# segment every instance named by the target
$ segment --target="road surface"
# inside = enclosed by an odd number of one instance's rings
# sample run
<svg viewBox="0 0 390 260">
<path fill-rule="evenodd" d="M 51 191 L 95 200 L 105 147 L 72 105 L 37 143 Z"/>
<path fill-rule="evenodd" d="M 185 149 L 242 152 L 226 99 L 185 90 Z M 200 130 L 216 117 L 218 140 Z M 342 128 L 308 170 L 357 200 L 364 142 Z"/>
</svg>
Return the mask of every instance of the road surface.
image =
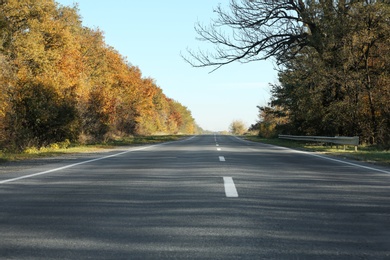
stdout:
<svg viewBox="0 0 390 260">
<path fill-rule="evenodd" d="M 180 141 L 156 145 L 136 147 L 114 151 L 91 158 L 74 158 L 15 172 L 0 175 L 0 259 L 390 259 L 390 168 L 360 164 L 279 147 L 245 141 L 231 136 L 205 135 L 196 136 Z"/>
</svg>

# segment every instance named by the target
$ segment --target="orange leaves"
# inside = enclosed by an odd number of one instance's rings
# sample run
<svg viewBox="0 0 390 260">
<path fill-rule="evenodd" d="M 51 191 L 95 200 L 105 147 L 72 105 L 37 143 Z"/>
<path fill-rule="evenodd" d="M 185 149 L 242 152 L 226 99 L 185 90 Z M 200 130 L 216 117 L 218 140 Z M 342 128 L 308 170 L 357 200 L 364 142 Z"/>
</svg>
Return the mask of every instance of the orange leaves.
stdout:
<svg viewBox="0 0 390 260">
<path fill-rule="evenodd" d="M 0 78 L 0 147 L 6 143 L 2 142 L 8 137 L 14 147 L 23 148 L 29 145 L 44 145 L 64 139 L 76 139 L 82 135 L 89 135 L 89 140 L 104 140 L 112 135 L 135 134 L 172 133 L 191 131 L 194 121 L 188 110 L 179 103 L 168 99 L 151 78 L 143 78 L 140 69 L 130 65 L 125 58 L 105 43 L 102 31 L 83 27 L 76 8 L 58 6 L 53 0 L 9 0 L 0 4 L 0 30 L 1 42 L 0 67 L 1 71 Z"/>
</svg>

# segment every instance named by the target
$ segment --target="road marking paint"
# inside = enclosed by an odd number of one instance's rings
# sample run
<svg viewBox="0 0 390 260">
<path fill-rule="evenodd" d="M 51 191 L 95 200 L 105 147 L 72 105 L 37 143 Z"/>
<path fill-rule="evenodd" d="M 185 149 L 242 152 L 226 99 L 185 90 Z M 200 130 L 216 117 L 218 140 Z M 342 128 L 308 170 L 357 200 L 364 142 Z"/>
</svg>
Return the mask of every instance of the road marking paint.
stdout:
<svg viewBox="0 0 390 260">
<path fill-rule="evenodd" d="M 369 170 L 383 173 L 388 174 L 390 174 L 390 171 L 385 170 L 377 168 L 366 166 L 356 163 L 354 163 L 337 159 L 332 158 L 327 156 L 323 156 L 312 152 L 301 151 L 290 148 L 268 144 L 261 144 L 263 145 L 277 148 L 281 150 L 292 151 L 296 153 L 299 153 L 309 155 L 315 157 L 344 164 L 352 166 Z M 255 143 L 251 141 L 244 140 L 235 136 L 232 136 L 235 138 L 245 143 Z M 252 150 L 257 151 L 257 149 L 255 149 L 249 148 Z"/>
<path fill-rule="evenodd" d="M 350 162 L 337 159 L 326 156 L 324 156 L 311 152 L 301 151 L 293 149 L 283 147 L 275 146 L 283 150 L 289 150 L 294 152 L 297 153 L 308 155 L 319 158 L 323 159 L 340 163 L 352 166 L 359 168 L 367 169 L 368 170 L 375 171 L 383 173 L 390 174 L 390 171 L 388 171 L 377 168 L 366 166 L 355 163 Z"/>
<path fill-rule="evenodd" d="M 128 153 L 136 151 L 144 150 L 150 148 L 175 142 L 181 142 L 190 140 L 196 137 L 197 136 L 192 136 L 192 137 L 185 139 L 182 140 L 169 142 L 161 143 L 153 145 L 145 146 L 137 148 L 132 148 L 125 151 L 110 155 L 97 158 L 84 161 L 77 163 L 72 164 L 57 168 L 45 171 L 27 175 L 9 179 L 4 180 L 0 181 L 0 184 L 3 184 L 29 178 L 46 174 L 59 171 L 70 168 L 80 165 L 86 164 L 97 161 L 119 156 Z"/>
<path fill-rule="evenodd" d="M 237 191 L 233 180 L 232 177 L 223 177 L 224 183 L 224 185 L 226 197 L 238 197 L 238 193 Z"/>
<path fill-rule="evenodd" d="M 217 151 L 221 151 L 221 148 L 217 148 Z"/>
<path fill-rule="evenodd" d="M 25 179 L 54 172 L 74 167 L 76 166 L 85 164 L 106 159 L 118 156 L 124 154 L 134 151 L 144 150 L 145 149 L 150 147 L 152 146 L 147 146 L 149 147 L 144 147 L 136 149 L 129 150 L 115 154 L 107 156 L 97 158 L 72 164 L 57 168 L 45 171 L 32 174 L 18 177 L 1 181 L 0 180 L 0 184 L 2 184 L 12 182 L 23 179 Z"/>
<path fill-rule="evenodd" d="M 224 156 L 219 156 L 219 161 L 222 161 L 220 162 L 224 161 L 225 161 L 225 160 Z"/>
<path fill-rule="evenodd" d="M 317 154 L 308 153 L 304 153 L 312 156 L 317 157 L 328 160 L 349 165 L 356 167 L 370 170 L 384 173 L 389 174 L 390 174 L 390 172 L 385 170 L 380 169 L 367 166 L 357 164 L 349 162 L 336 159 L 319 155 Z M 300 150 L 299 152 L 301 152 Z"/>
</svg>

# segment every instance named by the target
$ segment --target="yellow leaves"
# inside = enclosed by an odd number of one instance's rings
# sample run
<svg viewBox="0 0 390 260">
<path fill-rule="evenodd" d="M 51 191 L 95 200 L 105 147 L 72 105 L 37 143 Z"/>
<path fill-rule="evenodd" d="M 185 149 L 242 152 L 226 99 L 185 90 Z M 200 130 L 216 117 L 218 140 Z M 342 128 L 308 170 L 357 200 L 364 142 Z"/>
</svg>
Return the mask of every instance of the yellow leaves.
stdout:
<svg viewBox="0 0 390 260">
<path fill-rule="evenodd" d="M 6 53 L 8 58 L 0 53 L 0 147 L 7 136 L 17 147 L 22 148 L 32 143 L 39 145 L 60 141 L 66 138 L 73 140 L 84 134 L 90 134 L 90 140 L 104 140 L 106 136 L 120 132 L 126 134 L 151 134 L 157 132 L 192 132 L 194 121 L 189 111 L 179 103 L 168 99 L 152 78 L 143 78 L 139 67 L 130 66 L 126 58 L 105 43 L 103 32 L 83 27 L 77 9 L 59 6 L 52 0 L 9 0 L 0 5 L 0 35 L 3 39 L 1 52 Z"/>
<path fill-rule="evenodd" d="M 1 6 L 6 10 L 12 10 L 8 20 L 13 30 L 12 34 L 14 39 L 10 49 L 15 55 L 15 62 L 20 69 L 34 77 L 47 73 L 55 74 L 53 72 L 57 70 L 56 65 L 62 56 L 63 48 L 70 45 L 70 34 L 65 25 L 60 20 L 56 19 L 57 15 L 57 11 L 55 7 L 54 1 L 48 0 L 43 0 L 39 1 L 9 1 L 9 5 Z M 12 26 L 11 17 L 21 21 L 18 26 Z"/>
</svg>

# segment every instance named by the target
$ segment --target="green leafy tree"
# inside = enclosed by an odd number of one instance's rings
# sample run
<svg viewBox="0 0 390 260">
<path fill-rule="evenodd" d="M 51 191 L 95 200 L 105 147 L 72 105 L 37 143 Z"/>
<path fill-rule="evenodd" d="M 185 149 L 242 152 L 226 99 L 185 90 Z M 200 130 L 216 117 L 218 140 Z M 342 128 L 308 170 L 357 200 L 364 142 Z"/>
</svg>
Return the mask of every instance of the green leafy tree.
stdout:
<svg viewBox="0 0 390 260">
<path fill-rule="evenodd" d="M 215 10 L 217 17 L 208 27 L 198 24 L 196 30 L 202 40 L 211 43 L 216 47 L 214 52 L 197 52 L 189 51 L 189 57 L 184 58 L 195 67 L 211 66 L 216 69 L 232 62 L 249 62 L 269 58 L 273 58 L 280 67 L 280 85 L 274 88 L 273 104 L 283 107 L 291 118 L 289 131 L 304 134 L 343 135 L 359 135 L 363 141 L 388 146 L 389 141 L 388 102 L 388 85 L 389 33 L 390 1 L 294 1 L 268 1 L 264 0 L 254 1 L 232 1 L 226 10 L 220 4 Z"/>
<path fill-rule="evenodd" d="M 25 148 L 30 146 L 41 147 L 51 143 L 63 141 L 67 139 L 74 140 L 78 132 L 77 117 L 78 116 L 71 95 L 65 99 L 59 96 L 53 87 L 37 84 L 26 83 L 13 94 L 11 103 L 12 109 L 9 113 L 7 118 L 9 121 L 8 125 L 13 142 L 17 149 L 23 150 Z"/>
</svg>

